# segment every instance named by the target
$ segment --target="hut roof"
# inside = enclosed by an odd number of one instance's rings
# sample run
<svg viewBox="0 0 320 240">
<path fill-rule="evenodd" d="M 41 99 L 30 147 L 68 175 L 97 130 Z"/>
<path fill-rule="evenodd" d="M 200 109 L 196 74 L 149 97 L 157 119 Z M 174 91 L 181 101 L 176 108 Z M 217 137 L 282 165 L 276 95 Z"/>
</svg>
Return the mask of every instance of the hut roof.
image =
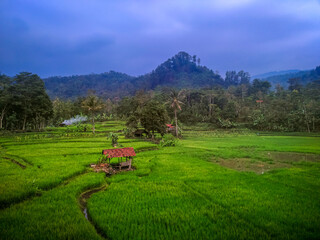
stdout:
<svg viewBox="0 0 320 240">
<path fill-rule="evenodd" d="M 102 151 L 102 154 L 107 155 L 107 158 L 124 157 L 136 156 L 134 149 L 131 147 L 126 147 L 128 148 L 111 149 L 106 149 Z"/>
</svg>

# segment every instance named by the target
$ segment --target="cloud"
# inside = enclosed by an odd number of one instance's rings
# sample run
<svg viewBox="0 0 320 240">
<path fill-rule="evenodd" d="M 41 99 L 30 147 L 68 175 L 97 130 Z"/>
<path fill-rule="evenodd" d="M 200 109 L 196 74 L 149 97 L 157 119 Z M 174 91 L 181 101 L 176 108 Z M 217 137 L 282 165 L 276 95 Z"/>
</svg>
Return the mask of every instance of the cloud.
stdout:
<svg viewBox="0 0 320 240">
<path fill-rule="evenodd" d="M 320 57 L 314 50 L 319 49 L 320 9 L 319 1 L 311 0 L 285 0 L 281 1 L 271 0 L 205 0 L 201 1 L 189 0 L 134 0 L 105 1 L 99 0 L 40 1 L 32 0 L 2 0 L 0 6 L 0 71 L 12 74 L 22 70 L 33 71 L 43 76 L 54 75 L 65 75 L 107 71 L 114 70 L 136 75 L 147 73 L 164 61 L 181 50 L 197 55 L 202 59 L 202 63 L 215 70 L 242 69 L 255 73 L 282 68 L 311 68 L 320 63 Z"/>
</svg>

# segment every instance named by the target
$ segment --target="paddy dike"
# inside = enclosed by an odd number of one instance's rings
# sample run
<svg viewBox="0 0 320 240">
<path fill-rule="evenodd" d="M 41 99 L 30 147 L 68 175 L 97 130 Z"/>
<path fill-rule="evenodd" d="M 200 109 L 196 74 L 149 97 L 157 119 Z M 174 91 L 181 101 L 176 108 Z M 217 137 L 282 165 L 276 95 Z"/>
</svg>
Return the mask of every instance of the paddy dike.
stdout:
<svg viewBox="0 0 320 240">
<path fill-rule="evenodd" d="M 218 164 L 221 166 L 239 171 L 243 171 L 254 172 L 258 174 L 263 174 L 272 170 L 283 168 L 289 168 L 296 164 L 306 162 L 320 162 L 320 155 L 314 154 L 308 154 L 288 152 L 264 152 L 261 158 L 257 159 L 249 158 L 236 158 L 228 159 L 218 158 L 211 161 Z"/>
<path fill-rule="evenodd" d="M 4 156 L 1 158 L 8 160 L 17 165 L 23 169 L 27 168 L 26 167 L 26 166 L 15 160 L 15 159 Z"/>
</svg>

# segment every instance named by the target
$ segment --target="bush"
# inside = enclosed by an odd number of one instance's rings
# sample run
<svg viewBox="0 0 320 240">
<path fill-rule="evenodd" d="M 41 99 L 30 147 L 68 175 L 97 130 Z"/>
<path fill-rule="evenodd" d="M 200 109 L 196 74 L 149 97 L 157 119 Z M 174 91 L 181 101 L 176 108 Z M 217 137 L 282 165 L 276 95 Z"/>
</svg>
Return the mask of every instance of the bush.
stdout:
<svg viewBox="0 0 320 240">
<path fill-rule="evenodd" d="M 125 128 L 124 127 L 123 132 L 126 138 L 129 138 L 134 137 L 134 130 L 129 128 Z"/>
<path fill-rule="evenodd" d="M 109 139 L 111 139 L 111 143 L 113 147 L 117 146 L 118 144 L 118 139 L 119 137 L 116 133 L 110 132 L 108 138 Z"/>
<path fill-rule="evenodd" d="M 169 134 L 165 134 L 160 142 L 160 146 L 163 147 L 176 146 L 178 142 L 178 139 L 173 136 L 174 135 Z"/>
</svg>

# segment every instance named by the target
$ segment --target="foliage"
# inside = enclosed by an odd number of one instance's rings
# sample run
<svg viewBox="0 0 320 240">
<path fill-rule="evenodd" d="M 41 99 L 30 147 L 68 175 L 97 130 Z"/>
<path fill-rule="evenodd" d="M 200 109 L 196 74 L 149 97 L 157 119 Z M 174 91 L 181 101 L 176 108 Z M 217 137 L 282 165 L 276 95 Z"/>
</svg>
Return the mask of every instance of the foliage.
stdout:
<svg viewBox="0 0 320 240">
<path fill-rule="evenodd" d="M 183 103 L 182 101 L 185 96 L 185 95 L 184 91 L 179 91 L 178 93 L 175 89 L 171 89 L 170 92 L 169 99 L 168 103 L 169 103 L 171 108 L 172 108 L 174 112 L 175 126 L 175 136 L 177 137 L 179 136 L 177 111 L 180 110 L 181 112 L 181 106 Z"/>
<path fill-rule="evenodd" d="M 64 137 L 60 135 L 64 128 L 50 128 L 49 132 L 13 134 L 0 137 L 0 205 L 2 209 L 0 217 L 0 230 L 2 239 L 101 239 L 94 228 L 111 239 L 185 239 L 214 239 L 217 235 L 229 239 L 287 239 L 318 239 L 320 213 L 318 202 L 320 195 L 319 161 L 307 161 L 308 153 L 320 154 L 319 137 L 315 134 L 281 134 L 260 132 L 259 136 L 253 132 L 247 131 L 243 132 L 237 129 L 209 131 L 204 123 L 202 131 L 193 131 L 191 127 L 184 134 L 184 139 L 174 148 L 167 147 L 154 151 L 141 151 L 157 148 L 155 144 L 137 139 L 125 139 L 120 135 L 121 142 L 127 147 L 134 147 L 137 154 L 134 160 L 135 171 L 126 172 L 108 178 L 102 173 L 95 173 L 89 170 L 88 166 L 96 162 L 105 146 L 105 132 L 123 130 L 124 122 L 109 122 L 97 123 L 97 134 Z M 277 164 L 267 155 L 274 152 L 281 153 L 303 153 L 300 159 L 282 158 L 291 167 L 274 170 L 260 175 L 253 172 L 238 171 L 221 166 L 216 161 L 222 159 L 228 160 L 247 159 L 248 163 L 259 160 L 267 167 Z M 93 224 L 86 220 L 79 207 L 78 198 L 81 192 L 107 184 L 107 190 L 96 193 L 88 200 L 87 211 Z M 6 158 L 10 158 L 25 165 L 25 170 Z"/>
<path fill-rule="evenodd" d="M 115 147 L 118 145 L 118 141 L 119 137 L 118 134 L 111 132 L 110 132 L 107 138 L 110 139 L 111 139 L 111 144 L 114 148 Z"/>
<path fill-rule="evenodd" d="M 161 138 L 160 145 L 161 147 L 165 147 L 176 146 L 178 142 L 178 139 L 171 134 L 165 134 L 162 139 Z"/>
<path fill-rule="evenodd" d="M 52 103 L 45 91 L 44 84 L 38 75 L 26 72 L 22 72 L 11 79 L 4 75 L 0 75 L 0 129 L 2 128 L 12 130 L 19 129 L 23 130 L 32 129 L 38 130 L 43 129 L 53 114 Z"/>
<path fill-rule="evenodd" d="M 57 76 L 44 79 L 45 85 L 49 95 L 52 98 L 70 99 L 75 98 L 80 96 L 85 97 L 89 89 L 94 90 L 98 96 L 106 99 L 110 97 L 122 96 L 126 96 L 134 93 L 134 86 L 131 82 L 134 78 L 126 74 L 111 71 L 105 73 L 99 74 L 79 75 L 75 75 L 68 77 L 59 77 Z"/>
<path fill-rule="evenodd" d="M 130 128 L 124 128 L 123 131 L 123 133 L 126 138 L 130 138 L 134 136 L 134 129 Z"/>
<path fill-rule="evenodd" d="M 162 135 L 166 132 L 167 115 L 166 111 L 163 105 L 162 105 L 158 102 L 154 101 L 150 101 L 152 102 L 147 103 L 145 107 L 143 109 L 141 113 L 141 124 L 147 132 L 151 132 L 152 134 L 152 138 L 154 138 L 154 133 L 157 132 Z"/>
<path fill-rule="evenodd" d="M 314 81 L 319 80 L 320 76 L 320 66 L 318 66 L 314 69 L 305 71 L 301 71 L 290 73 L 272 76 L 264 78 L 264 80 L 270 82 L 274 87 L 278 84 L 285 88 L 289 87 L 290 81 L 288 80 L 293 79 L 299 79 L 301 85 L 306 85 Z"/>
<path fill-rule="evenodd" d="M 77 103 L 70 100 L 64 101 L 58 98 L 57 98 L 53 100 L 53 117 L 51 121 L 54 126 L 58 126 L 60 124 L 65 120 L 72 118 L 72 117 L 77 115 L 81 115 L 82 109 L 77 106 Z M 83 99 L 80 99 L 80 101 L 83 101 Z"/>
<path fill-rule="evenodd" d="M 103 155 L 99 157 L 97 163 L 97 164 L 106 163 L 107 163 L 108 158 L 107 157 L 109 156 L 105 155 Z"/>
<path fill-rule="evenodd" d="M 95 133 L 95 115 L 99 112 L 104 108 L 104 104 L 102 100 L 96 96 L 94 95 L 88 95 L 82 103 L 82 107 L 85 111 L 86 113 L 90 115 L 92 120 L 92 124 L 93 128 L 92 129 L 93 133 Z"/>
<path fill-rule="evenodd" d="M 77 131 L 78 132 L 87 132 L 88 128 L 89 130 L 89 125 L 87 124 L 78 123 L 77 125 L 76 123 Z"/>
<path fill-rule="evenodd" d="M 218 122 L 219 122 L 218 126 L 221 128 L 225 129 L 237 127 L 237 124 L 236 123 L 231 121 L 228 119 L 224 119 L 218 118 Z"/>
</svg>

